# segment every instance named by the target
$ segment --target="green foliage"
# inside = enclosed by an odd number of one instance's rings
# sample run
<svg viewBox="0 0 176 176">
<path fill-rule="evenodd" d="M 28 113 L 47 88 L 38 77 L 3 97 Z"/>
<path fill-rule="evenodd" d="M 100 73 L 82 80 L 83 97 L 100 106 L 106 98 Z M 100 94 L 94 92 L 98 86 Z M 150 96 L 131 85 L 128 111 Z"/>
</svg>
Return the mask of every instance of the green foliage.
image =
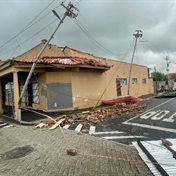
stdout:
<svg viewBox="0 0 176 176">
<path fill-rule="evenodd" d="M 153 81 L 167 81 L 167 75 L 164 74 L 160 72 L 154 72 L 152 73 L 151 74 L 151 75 L 153 79 Z"/>
</svg>

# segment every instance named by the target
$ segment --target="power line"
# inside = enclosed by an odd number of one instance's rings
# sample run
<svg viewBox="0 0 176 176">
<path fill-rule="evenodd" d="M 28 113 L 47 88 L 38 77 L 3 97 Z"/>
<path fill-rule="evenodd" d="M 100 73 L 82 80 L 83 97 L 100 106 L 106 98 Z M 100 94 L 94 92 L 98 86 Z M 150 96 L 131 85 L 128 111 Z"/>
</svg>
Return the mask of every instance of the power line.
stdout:
<svg viewBox="0 0 176 176">
<path fill-rule="evenodd" d="M 0 56 L 2 56 L 9 53 L 10 52 L 17 48 L 22 46 L 23 44 L 27 42 L 35 36 L 39 34 L 41 32 L 47 28 L 52 24 L 58 20 L 56 19 L 54 20 L 43 28 L 39 31 L 34 34 L 22 42 L 17 46 L 10 49 L 5 53 L 1 54 Z"/>
<path fill-rule="evenodd" d="M 31 21 L 30 21 L 26 27 L 21 31 L 22 32 L 26 30 L 27 27 L 28 30 L 28 27 L 41 15 L 52 3 L 56 0 L 54 0 L 48 4 L 35 18 Z"/>
<path fill-rule="evenodd" d="M 76 6 L 83 0 L 79 0 L 75 5 Z"/>
<path fill-rule="evenodd" d="M 95 40 L 94 38 L 88 31 L 81 23 L 80 21 L 76 19 L 77 20 L 73 20 L 83 32 L 90 40 L 90 41 L 98 47 L 105 52 L 112 54 L 116 56 L 125 55 L 123 54 L 117 54 L 104 47 L 104 46 Z"/>
<path fill-rule="evenodd" d="M 54 0 L 48 4 L 35 18 L 31 21 L 19 32 L 13 37 L 2 45 L 0 47 L 1 48 L 8 44 L 10 42 L 22 33 L 28 29 L 32 26 L 34 25 L 32 24 L 46 9 L 56 0 Z M 41 18 L 39 18 L 41 19 L 37 21 L 39 21 L 50 13 L 51 12 L 48 13 L 44 16 Z"/>
</svg>

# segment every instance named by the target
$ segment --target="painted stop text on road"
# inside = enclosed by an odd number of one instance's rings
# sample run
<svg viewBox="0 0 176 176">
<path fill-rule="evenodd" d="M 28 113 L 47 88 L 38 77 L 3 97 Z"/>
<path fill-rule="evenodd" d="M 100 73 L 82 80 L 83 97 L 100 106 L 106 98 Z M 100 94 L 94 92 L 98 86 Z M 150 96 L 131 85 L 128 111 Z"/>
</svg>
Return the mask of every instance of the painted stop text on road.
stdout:
<svg viewBox="0 0 176 176">
<path fill-rule="evenodd" d="M 176 119 L 176 112 L 170 116 L 168 117 L 165 116 L 171 112 L 167 110 L 161 110 L 163 111 L 157 110 L 159 111 L 151 111 L 144 114 L 139 117 L 142 119 L 147 119 L 151 118 L 150 119 L 155 121 L 158 120 L 162 120 L 164 122 L 174 122 Z"/>
</svg>

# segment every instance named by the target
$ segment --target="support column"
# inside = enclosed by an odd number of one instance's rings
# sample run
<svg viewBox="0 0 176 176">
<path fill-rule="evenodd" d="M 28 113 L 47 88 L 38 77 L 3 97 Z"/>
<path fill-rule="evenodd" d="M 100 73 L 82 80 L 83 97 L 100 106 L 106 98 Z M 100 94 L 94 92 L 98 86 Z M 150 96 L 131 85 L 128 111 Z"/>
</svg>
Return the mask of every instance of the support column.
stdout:
<svg viewBox="0 0 176 176">
<path fill-rule="evenodd" d="M 14 91 L 14 119 L 17 120 L 22 120 L 20 119 L 19 118 L 19 107 L 18 103 L 19 99 L 19 87 L 18 76 L 18 72 L 13 72 L 13 77 Z"/>
<path fill-rule="evenodd" d="M 2 93 L 2 89 L 1 78 L 0 80 L 0 114 L 4 113 L 3 112 L 3 100 Z"/>
</svg>

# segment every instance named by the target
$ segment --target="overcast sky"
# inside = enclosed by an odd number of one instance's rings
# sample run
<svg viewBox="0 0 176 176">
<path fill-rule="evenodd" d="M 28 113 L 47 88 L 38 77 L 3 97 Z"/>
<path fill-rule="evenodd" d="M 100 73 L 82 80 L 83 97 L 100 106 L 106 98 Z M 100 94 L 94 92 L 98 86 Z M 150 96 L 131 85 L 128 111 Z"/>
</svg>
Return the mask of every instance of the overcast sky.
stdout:
<svg viewBox="0 0 176 176">
<path fill-rule="evenodd" d="M 156 70 L 166 74 L 166 62 L 165 58 L 168 56 L 170 61 L 169 68 L 170 72 L 175 72 L 176 64 L 176 12 L 176 0 L 72 0 L 71 2 L 80 10 L 76 19 L 66 18 L 56 33 L 50 43 L 55 44 L 60 47 L 66 46 L 98 56 L 108 58 L 130 62 L 132 57 L 135 42 L 134 37 L 135 30 L 142 30 L 143 34 L 143 38 L 138 38 L 136 50 L 134 58 L 134 63 L 148 66 L 153 71 L 156 66 Z M 1 11 L 0 20 L 1 25 L 0 30 L 0 58 L 6 60 L 16 56 L 32 48 L 36 45 L 40 43 L 41 39 L 48 39 L 55 29 L 59 22 L 56 16 L 51 11 L 53 8 L 61 17 L 66 10 L 60 5 L 62 1 L 58 0 L 0 0 L 0 7 Z M 65 1 L 65 6 L 71 1 Z"/>
</svg>

